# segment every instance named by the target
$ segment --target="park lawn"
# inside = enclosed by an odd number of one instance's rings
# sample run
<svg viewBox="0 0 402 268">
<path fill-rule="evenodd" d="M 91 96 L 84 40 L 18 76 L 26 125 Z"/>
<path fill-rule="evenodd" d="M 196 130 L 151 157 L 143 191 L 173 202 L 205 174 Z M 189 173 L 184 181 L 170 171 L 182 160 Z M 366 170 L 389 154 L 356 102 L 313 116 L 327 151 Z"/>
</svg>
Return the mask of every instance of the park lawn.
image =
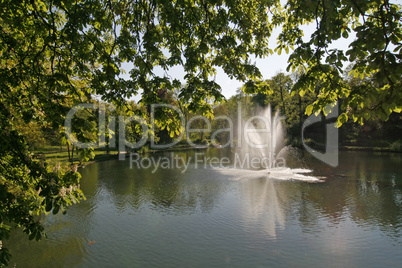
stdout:
<svg viewBox="0 0 402 268">
<path fill-rule="evenodd" d="M 39 158 L 40 158 L 42 154 L 46 160 L 50 163 L 53 164 L 57 162 L 68 162 L 68 154 L 67 147 L 63 146 L 46 146 L 44 147 L 39 149 L 33 150 L 33 155 Z M 105 148 L 98 148 L 94 150 L 95 156 L 95 158 L 90 160 L 91 161 L 100 161 L 115 158 L 119 151 L 115 150 L 110 150 L 108 155 L 107 152 Z M 79 161 L 78 155 L 74 153 L 73 162 L 74 163 Z"/>
</svg>

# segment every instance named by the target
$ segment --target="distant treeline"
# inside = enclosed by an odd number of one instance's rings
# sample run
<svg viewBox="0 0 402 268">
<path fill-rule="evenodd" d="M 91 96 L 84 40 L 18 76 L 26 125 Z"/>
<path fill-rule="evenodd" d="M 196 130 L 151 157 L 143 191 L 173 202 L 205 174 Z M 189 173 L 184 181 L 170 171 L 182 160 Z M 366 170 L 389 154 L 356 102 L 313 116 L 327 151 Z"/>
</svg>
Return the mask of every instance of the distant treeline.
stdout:
<svg viewBox="0 0 402 268">
<path fill-rule="evenodd" d="M 307 107 L 313 103 L 320 91 L 319 85 L 314 92 L 308 91 L 303 94 L 294 94 L 291 90 L 297 78 L 297 74 L 288 75 L 283 73 L 279 73 L 270 79 L 260 82 L 261 93 L 246 95 L 248 85 L 244 85 L 242 89 L 238 89 L 237 93 L 225 102 L 214 105 L 213 114 L 209 111 L 191 112 L 187 103 L 182 103 L 174 93 L 161 89 L 158 97 L 165 103 L 176 107 L 184 114 L 185 123 L 192 119 L 191 129 L 207 129 L 206 120 L 193 118 L 201 114 L 211 122 L 211 131 L 189 133 L 189 139 L 196 144 L 226 144 L 230 138 L 230 132 L 223 131 L 211 138 L 211 134 L 220 129 L 228 129 L 229 123 L 225 120 L 210 120 L 214 117 L 227 116 L 237 123 L 238 110 L 241 106 L 242 117 L 246 119 L 256 114 L 259 108 L 264 108 L 270 105 L 273 112 L 279 111 L 282 116 L 287 136 L 286 140 L 287 144 L 302 147 L 301 133 L 303 124 L 308 117 L 305 112 Z M 353 116 L 339 128 L 339 141 L 342 146 L 385 147 L 395 151 L 402 151 L 402 114 L 392 113 L 386 122 L 374 116 L 363 121 L 363 125 L 353 121 Z M 21 123 L 17 127 L 26 138 L 31 150 L 38 149 L 48 145 L 67 146 L 69 150 L 74 148 L 65 135 L 64 128 L 54 129 L 50 126 L 41 124 L 33 121 L 25 125 L 21 119 Z M 138 116 L 150 124 L 151 106 L 129 101 L 126 104 L 116 109 L 111 109 L 105 104 L 106 121 L 111 115 L 116 118 L 111 132 L 108 128 L 109 123 L 107 123 L 106 147 L 110 146 L 109 142 L 114 134 L 114 148 L 119 148 L 119 120 L 119 116 Z M 155 132 L 148 135 L 153 137 L 158 144 L 169 144 L 185 130 L 185 126 L 177 127 L 177 122 L 180 118 L 175 111 L 167 109 L 157 109 L 155 116 Z M 78 139 L 83 142 L 96 141 L 99 137 L 99 110 L 81 110 L 74 118 L 73 127 L 77 133 L 81 133 Z M 315 145 L 325 144 L 325 125 L 331 123 L 336 124 L 335 118 L 329 121 L 323 116 L 321 122 L 306 128 L 304 132 L 305 142 Z M 125 136 L 129 142 L 136 143 L 142 136 L 142 131 L 138 124 L 138 120 L 126 123 Z M 349 78 L 345 81 L 352 86 L 359 86 L 361 81 L 357 78 Z M 348 112 L 349 107 L 343 108 L 339 105 L 339 113 Z M 185 132 L 181 144 L 187 144 Z M 150 144 L 148 140 L 143 149 L 149 149 Z M 98 103 L 94 99 L 88 98 L 89 102 Z M 339 104 L 343 104 L 341 99 Z"/>
</svg>

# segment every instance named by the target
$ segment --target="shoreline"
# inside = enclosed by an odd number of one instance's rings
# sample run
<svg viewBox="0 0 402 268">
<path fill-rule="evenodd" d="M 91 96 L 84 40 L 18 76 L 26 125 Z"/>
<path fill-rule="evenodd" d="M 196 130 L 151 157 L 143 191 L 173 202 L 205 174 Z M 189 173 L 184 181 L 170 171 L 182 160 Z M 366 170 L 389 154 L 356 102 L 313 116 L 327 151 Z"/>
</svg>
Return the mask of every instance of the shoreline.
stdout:
<svg viewBox="0 0 402 268">
<path fill-rule="evenodd" d="M 341 145 L 337 148 L 339 148 L 339 151 L 354 151 L 373 152 L 379 152 L 398 153 L 402 153 L 402 151 L 394 150 L 388 147 L 379 147 L 361 146 L 345 145 Z M 325 150 L 326 146 L 321 144 L 315 143 L 311 144 L 309 144 L 310 147 L 314 149 L 319 148 L 317 149 Z M 302 149 L 305 147 L 296 147 Z"/>
<path fill-rule="evenodd" d="M 126 156 L 130 154 L 130 153 L 145 154 L 162 152 L 166 151 L 167 152 L 171 151 L 186 150 L 199 150 L 211 148 L 213 146 L 205 146 L 187 147 L 182 146 L 184 147 L 174 147 L 163 149 L 152 149 L 148 151 L 140 153 L 138 152 L 122 152 L 126 154 Z M 118 159 L 119 155 L 119 153 L 114 153 L 112 154 L 96 155 L 95 158 L 90 160 L 90 161 L 82 163 L 79 167 L 84 167 L 90 164 L 92 164 L 96 162 L 101 162 L 116 159 Z"/>
<path fill-rule="evenodd" d="M 201 150 L 211 148 L 216 148 L 220 149 L 220 147 L 216 147 L 209 145 L 203 145 L 199 146 L 193 147 L 188 146 L 184 146 L 174 147 L 162 149 L 151 149 L 145 152 L 130 152 L 126 151 L 127 156 L 130 153 L 147 154 L 151 154 L 161 152 L 165 152 L 183 150 Z M 377 147 L 355 146 L 339 146 L 339 151 L 351 151 L 372 152 L 395 153 L 402 153 L 402 152 L 393 150 L 387 147 Z M 96 154 L 95 158 L 83 163 L 79 164 L 79 167 L 84 167 L 88 165 L 92 164 L 96 162 L 101 162 L 115 159 L 119 159 L 118 158 L 119 153 L 114 152 L 109 154 Z M 315 144 L 312 146 L 321 149 L 325 149 L 325 146 L 319 144 Z M 47 160 L 56 161 L 60 157 L 46 157 Z M 75 158 L 74 161 L 76 163 L 79 161 Z M 64 160 L 59 160 L 61 162 L 68 161 Z M 305 149 L 303 147 L 299 149 Z M 46 156 L 46 153 L 43 154 Z"/>
</svg>

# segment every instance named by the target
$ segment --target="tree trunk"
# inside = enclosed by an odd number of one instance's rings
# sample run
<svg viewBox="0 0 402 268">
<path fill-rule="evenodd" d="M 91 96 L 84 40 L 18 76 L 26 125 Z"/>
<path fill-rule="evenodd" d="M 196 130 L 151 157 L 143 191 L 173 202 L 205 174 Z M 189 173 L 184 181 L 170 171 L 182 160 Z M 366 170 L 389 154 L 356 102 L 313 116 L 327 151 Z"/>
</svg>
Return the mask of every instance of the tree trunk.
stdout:
<svg viewBox="0 0 402 268">
<path fill-rule="evenodd" d="M 71 161 L 72 159 L 71 158 L 70 151 L 70 147 L 68 143 L 67 144 L 68 156 L 69 162 L 73 162 Z"/>
<path fill-rule="evenodd" d="M 299 127 L 301 130 L 302 124 L 302 102 L 301 97 L 302 96 L 298 95 L 299 101 L 298 105 L 299 103 Z"/>
</svg>

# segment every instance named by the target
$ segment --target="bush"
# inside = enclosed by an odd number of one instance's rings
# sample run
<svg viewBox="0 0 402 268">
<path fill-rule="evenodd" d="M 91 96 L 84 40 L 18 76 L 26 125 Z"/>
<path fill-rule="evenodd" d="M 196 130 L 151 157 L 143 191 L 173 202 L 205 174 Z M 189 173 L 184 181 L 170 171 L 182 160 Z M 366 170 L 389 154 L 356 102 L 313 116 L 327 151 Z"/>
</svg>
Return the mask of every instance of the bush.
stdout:
<svg viewBox="0 0 402 268">
<path fill-rule="evenodd" d="M 391 151 L 400 152 L 402 152 L 402 141 L 400 140 L 394 142 L 389 146 L 391 147 L 389 147 Z"/>
<path fill-rule="evenodd" d="M 291 141 L 285 140 L 284 144 L 288 144 L 293 147 L 300 148 L 304 147 L 303 146 L 303 145 L 300 138 L 292 138 L 294 139 L 289 140 Z"/>
</svg>

